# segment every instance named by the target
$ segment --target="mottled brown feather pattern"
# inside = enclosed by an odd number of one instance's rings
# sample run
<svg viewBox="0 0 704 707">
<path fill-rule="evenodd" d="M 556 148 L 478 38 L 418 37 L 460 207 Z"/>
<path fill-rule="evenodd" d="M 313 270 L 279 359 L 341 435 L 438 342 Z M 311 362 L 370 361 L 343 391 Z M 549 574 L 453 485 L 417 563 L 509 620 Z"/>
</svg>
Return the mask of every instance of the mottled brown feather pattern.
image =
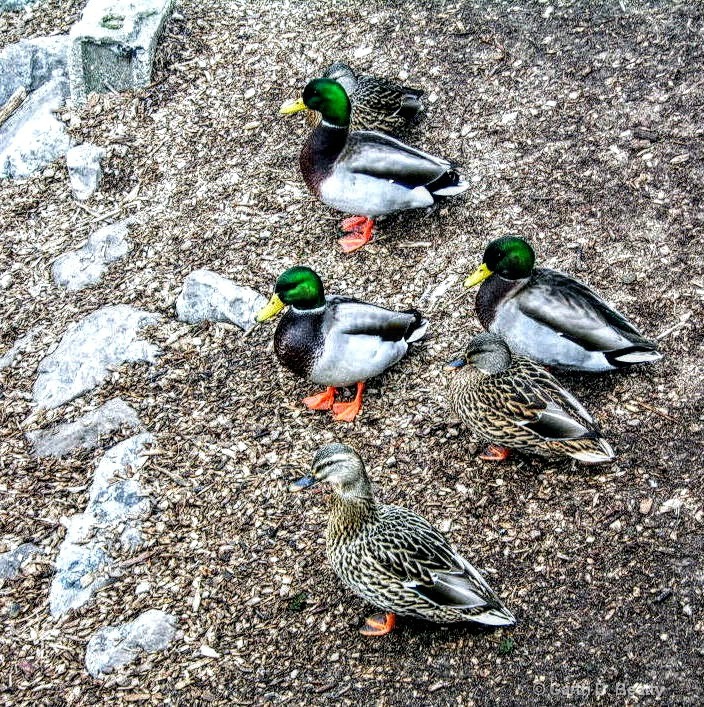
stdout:
<svg viewBox="0 0 704 707">
<path fill-rule="evenodd" d="M 513 619 L 499 599 L 477 572 L 458 556 L 443 536 L 424 519 L 412 511 L 398 506 L 377 504 L 371 496 L 351 499 L 334 495 L 326 535 L 328 558 L 335 572 L 354 591 L 383 610 L 444 623 L 468 621 L 488 611 L 494 611 L 508 622 Z M 425 596 L 441 596 L 442 590 L 437 588 L 437 578 L 447 575 L 471 590 L 478 598 L 477 606 L 469 607 L 431 601 Z"/>
<path fill-rule="evenodd" d="M 454 373 L 450 382 L 450 400 L 455 413 L 483 440 L 519 450 L 545 456 L 573 455 L 586 452 L 604 456 L 608 447 L 600 436 L 597 425 L 581 406 L 549 372 L 526 357 L 513 355 L 510 367 L 506 371 L 488 375 L 469 365 Z M 557 406 L 574 420 L 575 426 L 581 426 L 583 433 L 573 438 L 548 438 L 525 426 L 537 422 L 550 404 Z"/>
</svg>

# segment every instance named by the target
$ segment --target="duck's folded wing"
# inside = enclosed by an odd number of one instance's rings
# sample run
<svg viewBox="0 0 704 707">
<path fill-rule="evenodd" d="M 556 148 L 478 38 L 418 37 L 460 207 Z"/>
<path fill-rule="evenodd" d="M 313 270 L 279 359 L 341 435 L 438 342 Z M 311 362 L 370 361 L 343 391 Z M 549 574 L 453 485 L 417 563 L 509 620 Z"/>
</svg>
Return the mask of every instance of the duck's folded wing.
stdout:
<svg viewBox="0 0 704 707">
<path fill-rule="evenodd" d="M 369 547 L 374 556 L 374 560 L 406 587 L 434 605 L 452 607 L 456 609 L 501 606 L 493 592 L 483 578 L 466 560 L 456 553 L 443 536 L 423 519 L 405 509 L 393 509 L 403 516 L 400 523 L 396 520 L 386 533 L 382 524 L 378 530 L 373 542 Z"/>
<path fill-rule="evenodd" d="M 434 181 L 453 166 L 447 161 L 416 149 L 381 133 L 366 131 L 354 131 L 349 134 L 346 147 L 340 158 L 346 168 L 352 172 L 394 181 L 410 187 L 424 186 Z"/>
<path fill-rule="evenodd" d="M 386 341 L 401 341 L 406 335 L 410 328 L 416 321 L 416 316 L 411 313 L 394 311 L 375 305 L 348 298 L 338 297 L 328 297 L 328 310 L 331 316 L 331 324 L 337 331 L 348 334 L 376 336 Z"/>
<path fill-rule="evenodd" d="M 612 308 L 582 283 L 554 271 L 537 269 L 528 287 L 519 292 L 514 299 L 521 311 L 527 316 L 551 328 L 559 334 L 572 341 L 588 351 L 614 351 L 635 343 L 650 344 L 625 318 L 622 314 Z"/>
<path fill-rule="evenodd" d="M 538 366 L 529 365 L 531 370 L 524 372 L 517 371 L 510 380 L 504 379 L 503 384 L 511 386 L 512 395 L 503 397 L 514 402 L 510 408 L 515 415 L 513 422 L 533 432 L 544 440 L 571 440 L 594 436 L 594 421 L 590 414 L 571 393 L 559 385 L 556 379 Z"/>
</svg>

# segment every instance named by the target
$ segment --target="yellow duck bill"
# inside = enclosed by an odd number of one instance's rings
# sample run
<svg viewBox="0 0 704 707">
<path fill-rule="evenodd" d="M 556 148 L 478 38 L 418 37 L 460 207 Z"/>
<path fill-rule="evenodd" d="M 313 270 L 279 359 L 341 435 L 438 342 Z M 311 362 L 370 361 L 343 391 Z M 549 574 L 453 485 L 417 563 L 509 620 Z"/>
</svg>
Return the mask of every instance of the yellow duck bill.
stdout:
<svg viewBox="0 0 704 707">
<path fill-rule="evenodd" d="M 303 99 L 299 97 L 300 98 L 295 99 L 291 99 L 284 102 L 281 106 L 279 110 L 279 115 L 287 115 L 299 112 L 307 109 L 306 105 L 304 104 Z"/>
<path fill-rule="evenodd" d="M 494 273 L 483 263 L 474 272 L 465 279 L 464 284 L 464 288 L 470 288 L 476 286 Z"/>
<path fill-rule="evenodd" d="M 268 304 L 264 308 L 260 310 L 256 317 L 256 321 L 259 323 L 263 322 L 279 313 L 285 306 L 277 294 L 273 294 Z"/>
</svg>

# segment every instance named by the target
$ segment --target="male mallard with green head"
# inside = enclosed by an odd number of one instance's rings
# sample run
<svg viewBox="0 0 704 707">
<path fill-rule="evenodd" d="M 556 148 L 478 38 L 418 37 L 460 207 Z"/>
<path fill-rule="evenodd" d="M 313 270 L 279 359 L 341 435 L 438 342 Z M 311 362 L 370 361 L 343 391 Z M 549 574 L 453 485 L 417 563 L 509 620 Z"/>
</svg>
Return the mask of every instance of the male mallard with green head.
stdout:
<svg viewBox="0 0 704 707">
<path fill-rule="evenodd" d="M 371 240 L 375 219 L 395 212 L 431 206 L 438 198 L 460 194 L 468 188 L 468 184 L 450 162 L 411 147 L 391 137 L 378 132 L 349 130 L 351 105 L 344 88 L 335 80 L 323 78 L 313 80 L 306 85 L 302 98 L 284 105 L 280 112 L 287 115 L 307 108 L 322 113 L 321 123 L 311 131 L 300 154 L 300 167 L 306 186 L 324 203 L 343 212 L 361 214 L 342 221 L 342 229 L 352 233 L 339 241 L 345 253 L 362 247 Z"/>
<path fill-rule="evenodd" d="M 406 87 L 382 77 L 358 74 L 346 63 L 338 61 L 330 65 L 323 73 L 323 77 L 335 80 L 343 86 L 351 103 L 350 130 L 365 130 L 380 131 L 390 134 L 397 134 L 412 122 L 424 108 L 420 97 L 424 94 L 422 90 Z"/>
<path fill-rule="evenodd" d="M 584 284 L 564 274 L 550 269 L 534 268 L 535 254 L 530 245 L 522 238 L 510 236 L 492 241 L 485 250 L 482 265 L 464 281 L 465 288 L 481 284 L 475 305 L 478 316 L 485 329 L 504 338 L 512 350 L 546 365 L 588 372 L 601 372 L 625 367 L 637 363 L 658 361 L 661 357 L 655 343 L 643 337 L 624 315 L 614 309 Z"/>
<path fill-rule="evenodd" d="M 440 623 L 473 622 L 493 626 L 511 626 L 516 622 L 514 617 L 475 568 L 450 545 L 443 535 L 422 517 L 407 508 L 376 503 L 363 461 L 351 446 L 335 443 L 321 448 L 314 457 L 310 474 L 291 485 L 291 490 L 298 491 L 322 482 L 330 484 L 334 492 L 326 534 L 327 555 L 334 571 L 347 586 L 384 612 L 368 618 L 360 633 L 370 636 L 386 635 L 394 628 L 396 614 L 410 616 Z"/>
<path fill-rule="evenodd" d="M 404 356 L 410 343 L 420 340 L 424 336 L 428 324 L 417 310 L 397 312 L 348 297 L 325 294 L 321 279 L 311 268 L 299 266 L 286 270 L 278 279 L 270 302 L 257 316 L 258 323 L 264 321 L 290 305 L 276 328 L 273 347 L 281 363 L 294 373 L 328 387 L 321 393 L 304 399 L 303 403 L 310 409 L 321 410 L 332 409 L 336 420 L 352 421 L 361 409 L 365 380 L 381 374 Z M 335 388 L 357 385 L 356 398 L 350 403 L 334 403 Z"/>
<path fill-rule="evenodd" d="M 513 355 L 505 341 L 496 334 L 485 333 L 476 336 L 469 343 L 464 358 L 451 362 L 448 367 L 455 371 L 450 382 L 450 399 L 453 410 L 479 437 L 490 443 L 481 459 L 497 461 L 507 458 L 510 449 L 546 456 L 569 456 L 586 463 L 602 463 L 614 460 L 614 452 L 606 440 L 602 437 L 592 417 L 573 395 L 569 392 L 545 369 L 524 356 Z"/>
</svg>

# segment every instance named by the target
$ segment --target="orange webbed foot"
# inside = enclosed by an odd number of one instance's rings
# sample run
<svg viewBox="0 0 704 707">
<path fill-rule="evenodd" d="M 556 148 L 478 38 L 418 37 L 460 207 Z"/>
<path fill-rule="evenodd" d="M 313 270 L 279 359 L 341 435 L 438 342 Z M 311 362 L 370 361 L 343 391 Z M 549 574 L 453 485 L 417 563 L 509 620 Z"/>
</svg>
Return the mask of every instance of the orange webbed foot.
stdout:
<svg viewBox="0 0 704 707">
<path fill-rule="evenodd" d="M 510 449 L 501 445 L 489 444 L 480 455 L 479 458 L 486 461 L 493 461 L 497 462 L 502 461 L 508 458 L 510 454 Z"/>
<path fill-rule="evenodd" d="M 342 231 L 347 233 L 352 232 L 357 232 L 362 230 L 368 219 L 362 216 L 354 216 L 342 220 L 340 224 L 340 228 Z"/>
<path fill-rule="evenodd" d="M 365 624 L 360 630 L 360 634 L 367 636 L 382 636 L 391 632 L 395 626 L 396 622 L 396 615 L 390 612 L 374 614 L 365 620 Z"/>
<path fill-rule="evenodd" d="M 350 232 L 352 234 L 342 238 L 339 242 L 344 253 L 350 253 L 363 247 L 372 239 L 374 220 L 361 217 L 355 217 L 344 220 L 341 225 L 343 231 Z"/>
<path fill-rule="evenodd" d="M 362 397 L 365 386 L 365 382 L 358 382 L 355 398 L 351 402 L 345 403 L 335 403 L 333 406 L 333 416 L 334 420 L 352 422 L 360 411 L 362 406 Z"/>
<path fill-rule="evenodd" d="M 333 387 L 327 387 L 326 390 L 318 394 L 304 398 L 302 401 L 305 406 L 312 410 L 329 410 L 333 407 L 336 389 Z"/>
</svg>

